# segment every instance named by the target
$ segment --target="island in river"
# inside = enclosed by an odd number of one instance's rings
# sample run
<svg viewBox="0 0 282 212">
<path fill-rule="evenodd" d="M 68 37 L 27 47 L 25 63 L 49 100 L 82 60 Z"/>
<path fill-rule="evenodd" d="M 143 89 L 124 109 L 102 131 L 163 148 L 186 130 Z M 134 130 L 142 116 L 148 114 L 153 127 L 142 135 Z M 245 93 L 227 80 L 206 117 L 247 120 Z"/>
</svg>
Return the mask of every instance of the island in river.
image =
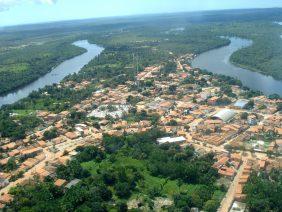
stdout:
<svg viewBox="0 0 282 212">
<path fill-rule="evenodd" d="M 21 99 L 27 97 L 31 92 L 36 91 L 41 88 L 43 88 L 48 85 L 51 85 L 55 83 L 59 83 L 63 78 L 70 74 L 77 73 L 87 64 L 94 58 L 100 54 L 103 50 L 103 48 L 98 46 L 94 44 L 90 44 L 87 40 L 81 40 L 83 41 L 78 41 L 73 44 L 79 47 L 83 48 L 87 50 L 87 52 L 81 55 L 75 57 L 71 59 L 65 61 L 56 67 L 50 72 L 33 82 L 25 86 L 7 94 L 7 95 L 0 97 L 0 107 L 7 104 L 11 104 L 16 102 Z"/>
</svg>

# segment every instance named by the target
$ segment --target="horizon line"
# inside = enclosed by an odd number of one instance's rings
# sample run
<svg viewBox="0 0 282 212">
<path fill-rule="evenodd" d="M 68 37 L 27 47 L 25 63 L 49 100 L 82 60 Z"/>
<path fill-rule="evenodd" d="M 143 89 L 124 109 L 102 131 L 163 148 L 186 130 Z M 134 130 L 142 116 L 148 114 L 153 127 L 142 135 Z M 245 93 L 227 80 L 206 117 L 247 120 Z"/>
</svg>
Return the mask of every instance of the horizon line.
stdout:
<svg viewBox="0 0 282 212">
<path fill-rule="evenodd" d="M 193 13 L 219 11 L 223 11 L 242 10 L 255 10 L 274 9 L 282 9 L 282 7 L 275 7 L 255 8 L 249 7 L 251 8 L 230 8 L 222 9 L 204 10 L 206 9 L 200 10 L 183 11 L 171 12 L 163 12 L 157 13 L 159 12 L 153 13 L 141 13 L 135 14 L 121 15 L 109 16 L 91 17 L 87 18 L 69 19 L 65 19 L 53 21 L 35 22 L 26 23 L 22 24 L 6 25 L 0 26 L 0 30 L 4 30 L 8 28 L 12 28 L 28 26 L 37 25 L 53 24 L 67 22 L 77 22 L 82 21 L 93 20 L 98 19 L 96 20 L 107 19 L 119 18 L 138 17 L 143 16 L 162 15 L 174 14 L 189 13 Z"/>
</svg>

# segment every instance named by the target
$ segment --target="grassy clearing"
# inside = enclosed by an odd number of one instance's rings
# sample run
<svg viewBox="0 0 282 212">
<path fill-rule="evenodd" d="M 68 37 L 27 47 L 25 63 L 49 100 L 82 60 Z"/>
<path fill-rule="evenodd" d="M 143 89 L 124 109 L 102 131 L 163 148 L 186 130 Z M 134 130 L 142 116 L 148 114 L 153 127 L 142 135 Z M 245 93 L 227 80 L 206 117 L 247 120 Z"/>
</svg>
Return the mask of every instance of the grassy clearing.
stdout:
<svg viewBox="0 0 282 212">
<path fill-rule="evenodd" d="M 34 115 L 35 113 L 35 111 L 30 109 L 28 110 L 13 110 L 13 113 L 17 114 L 18 117 L 22 117 L 30 115 Z"/>
</svg>

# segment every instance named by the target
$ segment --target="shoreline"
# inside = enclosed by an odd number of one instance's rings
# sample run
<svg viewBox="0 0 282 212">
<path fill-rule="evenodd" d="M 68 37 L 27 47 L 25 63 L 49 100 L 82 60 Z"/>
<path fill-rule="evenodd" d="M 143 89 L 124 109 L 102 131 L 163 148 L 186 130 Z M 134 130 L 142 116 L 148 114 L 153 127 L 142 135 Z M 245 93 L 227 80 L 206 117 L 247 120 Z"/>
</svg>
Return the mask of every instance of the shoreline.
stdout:
<svg viewBox="0 0 282 212">
<path fill-rule="evenodd" d="M 92 60 L 100 54 L 104 49 L 104 48 L 95 44 L 89 43 L 88 40 L 79 40 L 72 43 L 72 45 L 76 46 L 79 48 L 84 49 L 84 53 L 75 56 L 65 60 L 59 63 L 55 66 L 47 73 L 41 76 L 35 80 L 23 86 L 18 87 L 18 88 L 3 95 L 0 95 L 0 108 L 5 105 L 10 105 L 15 103 L 29 96 L 33 91 L 37 91 L 49 85 L 56 84 L 60 82 L 66 77 L 71 74 L 79 72 L 86 65 Z M 53 74 L 52 75 L 53 71 L 59 72 Z M 86 44 L 82 42 L 88 42 Z M 81 42 L 83 43 L 76 43 Z"/>
<path fill-rule="evenodd" d="M 232 59 L 234 54 L 240 50 L 249 46 L 253 45 L 253 41 L 236 37 L 229 37 L 230 43 L 229 45 L 218 49 L 213 49 L 198 55 L 192 59 L 191 64 L 193 68 L 199 68 L 203 70 L 217 74 L 228 76 L 241 81 L 243 85 L 253 91 L 258 91 L 262 92 L 266 96 L 274 94 L 282 95 L 278 87 L 282 86 L 282 80 L 278 78 L 274 78 L 272 75 L 264 73 L 258 70 L 254 70 L 254 69 L 244 65 L 236 62 Z M 244 41 L 251 41 L 251 44 L 247 44 L 241 43 Z M 235 39 L 239 39 L 243 41 L 239 44 Z M 233 42 L 237 42 L 232 47 L 232 40 L 230 40 L 234 38 Z M 256 83 L 254 82 L 260 82 L 264 81 L 264 84 Z M 268 87 L 262 86 L 264 85 L 268 85 Z"/>
</svg>

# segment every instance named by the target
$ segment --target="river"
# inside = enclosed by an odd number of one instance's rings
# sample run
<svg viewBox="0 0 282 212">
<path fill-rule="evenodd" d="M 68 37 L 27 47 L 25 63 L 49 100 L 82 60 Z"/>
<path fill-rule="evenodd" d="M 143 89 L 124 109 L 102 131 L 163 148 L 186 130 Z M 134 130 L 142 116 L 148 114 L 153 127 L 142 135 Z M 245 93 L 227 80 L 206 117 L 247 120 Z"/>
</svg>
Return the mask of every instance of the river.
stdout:
<svg viewBox="0 0 282 212">
<path fill-rule="evenodd" d="M 3 105 L 15 103 L 17 101 L 28 96 L 32 91 L 36 91 L 48 85 L 51 85 L 55 83 L 59 83 L 65 77 L 70 74 L 77 73 L 94 58 L 100 54 L 103 50 L 103 48 L 98 46 L 94 44 L 90 44 L 87 40 L 78 41 L 73 43 L 73 45 L 83 48 L 87 50 L 85 53 L 63 62 L 52 70 L 52 71 L 39 78 L 35 81 L 4 96 L 0 96 L 0 107 Z"/>
<path fill-rule="evenodd" d="M 252 41 L 244 39 L 238 38 L 230 38 L 231 42 L 230 45 L 209 51 L 199 55 L 192 62 L 192 66 L 196 68 L 204 69 L 217 74 L 221 74 L 230 76 L 240 80 L 243 84 L 243 85 L 248 87 L 252 89 L 262 91 L 266 95 L 274 94 L 274 93 L 278 94 L 282 97 L 282 81 L 276 80 L 273 77 L 264 75 L 260 73 L 251 71 L 243 68 L 238 67 L 230 63 L 230 56 L 235 52 L 242 48 L 248 47 L 248 46 L 252 45 Z"/>
</svg>

